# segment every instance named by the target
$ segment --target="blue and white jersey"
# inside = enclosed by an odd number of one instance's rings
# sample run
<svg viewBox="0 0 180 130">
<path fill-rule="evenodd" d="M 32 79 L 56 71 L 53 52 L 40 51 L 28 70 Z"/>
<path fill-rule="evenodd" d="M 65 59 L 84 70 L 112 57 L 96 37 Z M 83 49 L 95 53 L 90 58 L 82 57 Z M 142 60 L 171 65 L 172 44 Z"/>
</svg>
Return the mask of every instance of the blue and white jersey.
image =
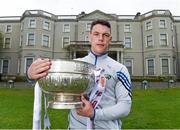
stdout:
<svg viewBox="0 0 180 130">
<path fill-rule="evenodd" d="M 107 130 L 121 129 L 122 122 L 121 124 L 120 118 L 128 115 L 131 109 L 131 99 L 132 95 L 131 90 L 131 83 L 130 76 L 126 67 L 108 56 L 107 53 L 102 55 L 98 56 L 90 52 L 88 55 L 83 58 L 76 59 L 78 60 L 87 62 L 96 65 L 97 68 L 101 68 L 104 69 L 103 75 L 105 76 L 107 80 L 106 83 L 105 90 L 100 102 L 95 110 L 94 124 L 93 128 L 96 129 L 109 129 Z M 69 114 L 69 129 L 78 130 L 82 129 L 86 129 L 87 121 L 87 117 L 85 117 L 77 115 L 76 110 L 72 109 Z"/>
</svg>

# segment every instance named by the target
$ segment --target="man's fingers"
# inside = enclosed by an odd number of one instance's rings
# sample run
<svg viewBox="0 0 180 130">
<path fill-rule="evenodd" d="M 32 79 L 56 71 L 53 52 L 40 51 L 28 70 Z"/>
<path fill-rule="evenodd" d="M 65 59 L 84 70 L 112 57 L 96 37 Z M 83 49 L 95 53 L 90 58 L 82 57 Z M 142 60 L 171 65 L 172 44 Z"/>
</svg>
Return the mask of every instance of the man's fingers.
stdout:
<svg viewBox="0 0 180 130">
<path fill-rule="evenodd" d="M 43 72 L 48 71 L 50 68 L 50 66 L 45 66 L 43 67 L 39 67 L 36 69 L 36 73 L 39 74 Z"/>
<path fill-rule="evenodd" d="M 44 73 L 37 74 L 33 77 L 35 77 L 35 79 L 39 79 L 46 76 L 48 73 L 49 72 L 42 72 Z"/>
</svg>

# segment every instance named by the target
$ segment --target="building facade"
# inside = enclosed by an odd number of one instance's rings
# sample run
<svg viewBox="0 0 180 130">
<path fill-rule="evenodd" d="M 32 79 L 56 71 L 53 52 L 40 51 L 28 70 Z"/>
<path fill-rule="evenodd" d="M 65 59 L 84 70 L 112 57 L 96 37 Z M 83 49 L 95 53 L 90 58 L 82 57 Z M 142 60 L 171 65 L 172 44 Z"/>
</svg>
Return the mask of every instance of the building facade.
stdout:
<svg viewBox="0 0 180 130">
<path fill-rule="evenodd" d="M 98 10 L 92 12 L 87 14 L 84 11 L 77 15 L 55 15 L 42 10 L 26 10 L 22 16 L 6 17 L 0 17 L 0 32 L 1 36 L 0 57 L 0 74 L 7 75 L 25 75 L 27 69 L 34 60 L 38 58 L 63 59 L 72 59 L 82 57 L 87 54 L 90 48 L 90 44 L 88 41 L 88 34 L 90 30 L 90 25 L 93 20 L 98 19 L 104 19 L 110 22 L 112 29 L 112 42 L 109 48 L 109 55 L 114 59 L 126 65 L 129 71 L 132 76 L 173 76 L 180 77 L 180 16 L 173 16 L 169 10 L 155 10 L 142 14 L 138 13 L 135 15 L 126 15 L 108 14 Z"/>
</svg>

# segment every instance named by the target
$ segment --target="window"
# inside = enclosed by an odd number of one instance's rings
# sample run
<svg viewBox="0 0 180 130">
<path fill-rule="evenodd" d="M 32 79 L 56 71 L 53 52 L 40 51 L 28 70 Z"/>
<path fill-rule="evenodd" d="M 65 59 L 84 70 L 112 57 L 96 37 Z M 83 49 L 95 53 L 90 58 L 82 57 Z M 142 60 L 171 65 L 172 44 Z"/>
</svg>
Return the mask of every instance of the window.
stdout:
<svg viewBox="0 0 180 130">
<path fill-rule="evenodd" d="M 152 28 L 152 21 L 148 21 L 147 23 L 146 21 L 146 27 L 145 25 L 146 29 L 147 30 L 153 29 Z"/>
<path fill-rule="evenodd" d="M 27 44 L 25 44 L 30 46 L 32 45 L 35 45 L 35 34 L 33 33 L 28 33 L 27 40 Z"/>
<path fill-rule="evenodd" d="M 42 46 L 45 47 L 50 47 L 50 39 L 48 35 L 43 35 L 42 42 Z"/>
<path fill-rule="evenodd" d="M 9 38 L 5 38 L 4 47 L 5 48 L 11 48 L 11 39 Z"/>
<path fill-rule="evenodd" d="M 7 74 L 8 74 L 8 72 L 9 60 L 5 59 L 1 59 L 3 60 L 0 60 L 0 73 Z"/>
<path fill-rule="evenodd" d="M 35 28 L 36 26 L 36 20 L 34 19 L 30 19 L 29 22 L 29 28 Z"/>
<path fill-rule="evenodd" d="M 124 27 L 124 32 L 131 32 L 131 28 L 130 24 L 125 24 Z"/>
<path fill-rule="evenodd" d="M 167 34 L 160 34 L 160 45 L 165 46 L 169 45 L 168 44 L 167 39 Z"/>
<path fill-rule="evenodd" d="M 70 32 L 70 24 L 64 24 L 63 28 L 63 32 Z"/>
<path fill-rule="evenodd" d="M 161 62 L 162 74 L 166 75 L 169 74 L 169 60 L 167 58 L 163 58 L 162 60 L 161 58 Z"/>
<path fill-rule="evenodd" d="M 26 72 L 32 63 L 34 59 L 33 57 L 26 57 L 25 60 L 25 64 L 24 73 L 26 73 Z"/>
<path fill-rule="evenodd" d="M 90 31 L 91 23 L 87 23 L 86 26 L 86 31 Z"/>
<path fill-rule="evenodd" d="M 66 45 L 68 45 L 70 41 L 70 37 L 63 37 L 63 47 Z"/>
<path fill-rule="evenodd" d="M 124 42 L 125 48 L 132 48 L 132 38 L 130 37 L 125 37 L 125 44 Z"/>
<path fill-rule="evenodd" d="M 12 31 L 12 26 L 11 25 L 7 25 L 6 28 L 5 32 L 7 33 L 11 33 Z"/>
<path fill-rule="evenodd" d="M 152 35 L 148 35 L 146 41 L 146 46 L 148 47 L 152 47 L 153 45 L 153 36 Z"/>
<path fill-rule="evenodd" d="M 43 25 L 43 29 L 48 30 L 50 30 L 50 22 L 46 21 L 44 21 Z"/>
<path fill-rule="evenodd" d="M 150 75 L 154 75 L 155 70 L 154 72 L 155 67 L 154 60 L 154 59 L 147 59 L 147 74 Z"/>
<path fill-rule="evenodd" d="M 124 64 L 127 68 L 131 76 L 133 73 L 132 71 L 133 71 L 132 67 L 132 63 L 133 63 L 131 59 L 126 59 L 124 62 Z"/>
<path fill-rule="evenodd" d="M 164 20 L 160 20 L 159 23 L 159 27 L 162 28 L 166 28 L 166 21 Z"/>
</svg>

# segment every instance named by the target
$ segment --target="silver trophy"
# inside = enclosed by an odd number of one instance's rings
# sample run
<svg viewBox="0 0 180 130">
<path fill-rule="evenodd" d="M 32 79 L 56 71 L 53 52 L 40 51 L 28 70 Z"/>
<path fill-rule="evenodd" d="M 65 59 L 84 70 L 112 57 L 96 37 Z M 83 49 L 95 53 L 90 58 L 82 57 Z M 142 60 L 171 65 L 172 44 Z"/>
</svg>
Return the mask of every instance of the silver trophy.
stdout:
<svg viewBox="0 0 180 130">
<path fill-rule="evenodd" d="M 41 88 L 43 92 L 47 95 L 48 95 L 48 99 L 47 103 L 48 107 L 56 109 L 69 109 L 82 107 L 81 97 L 82 93 L 85 97 L 86 96 L 88 91 L 94 83 L 94 74 L 95 66 L 91 64 L 85 62 L 74 60 L 66 60 L 61 59 L 57 60 L 52 60 L 52 64 L 48 74 L 46 77 L 42 78 L 38 81 Z"/>
</svg>

